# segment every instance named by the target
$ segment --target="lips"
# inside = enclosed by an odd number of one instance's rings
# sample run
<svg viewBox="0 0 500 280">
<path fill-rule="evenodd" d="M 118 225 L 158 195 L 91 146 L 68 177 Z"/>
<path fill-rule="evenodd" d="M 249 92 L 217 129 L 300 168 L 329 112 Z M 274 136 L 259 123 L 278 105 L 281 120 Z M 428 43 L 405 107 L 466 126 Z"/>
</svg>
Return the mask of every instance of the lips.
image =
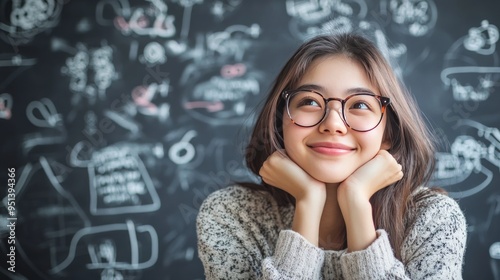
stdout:
<svg viewBox="0 0 500 280">
<path fill-rule="evenodd" d="M 326 142 L 319 142 L 308 145 L 311 149 L 318 153 L 328 155 L 342 155 L 347 154 L 355 150 L 355 148 L 340 143 Z"/>
</svg>

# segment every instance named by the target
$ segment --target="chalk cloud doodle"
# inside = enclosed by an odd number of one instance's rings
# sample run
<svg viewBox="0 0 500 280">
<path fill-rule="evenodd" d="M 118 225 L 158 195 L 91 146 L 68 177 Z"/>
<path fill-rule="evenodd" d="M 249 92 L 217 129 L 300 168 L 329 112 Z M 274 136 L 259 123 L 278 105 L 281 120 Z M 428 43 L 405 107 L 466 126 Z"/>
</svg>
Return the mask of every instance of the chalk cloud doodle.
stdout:
<svg viewBox="0 0 500 280">
<path fill-rule="evenodd" d="M 435 4 L 433 0 L 390 0 L 388 1 L 381 1 L 381 6 L 383 6 L 382 13 L 388 12 L 394 26 L 393 26 L 398 32 L 416 37 L 421 37 L 429 34 L 434 28 L 436 24 L 438 16 L 438 12 Z"/>
<path fill-rule="evenodd" d="M 9 44 L 18 45 L 26 44 L 33 40 L 36 35 L 52 28 L 56 26 L 59 22 L 60 15 L 63 7 L 63 1 L 53 0 L 9 0 L 7 1 L 3 1 L 0 5 L 0 9 L 3 13 L 0 13 L 0 38 Z"/>
<path fill-rule="evenodd" d="M 113 49 L 111 46 L 104 44 L 100 47 L 93 49 L 89 49 L 82 43 L 77 45 L 76 53 L 71 57 L 67 58 L 65 66 L 61 68 L 61 73 L 70 78 L 69 85 L 70 90 L 75 94 L 71 100 L 74 105 L 83 99 L 88 101 L 91 104 L 95 104 L 97 100 L 102 100 L 106 99 L 106 92 L 113 82 L 120 77 L 113 62 Z"/>
</svg>

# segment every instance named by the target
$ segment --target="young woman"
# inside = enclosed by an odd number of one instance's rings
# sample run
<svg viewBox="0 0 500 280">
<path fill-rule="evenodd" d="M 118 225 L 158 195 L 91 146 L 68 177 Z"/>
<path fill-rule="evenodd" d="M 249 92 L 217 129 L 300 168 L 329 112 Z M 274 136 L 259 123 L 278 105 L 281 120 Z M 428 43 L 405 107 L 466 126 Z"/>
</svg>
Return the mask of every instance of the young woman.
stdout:
<svg viewBox="0 0 500 280">
<path fill-rule="evenodd" d="M 362 36 L 352 33 L 316 37 L 301 46 L 280 72 L 258 118 L 246 152 L 247 166 L 262 178 L 262 184 L 239 184 L 222 189 L 209 195 L 202 205 L 197 219 L 198 249 L 207 279 L 460 279 L 466 240 L 466 225 L 464 216 L 456 202 L 437 189 L 425 187 L 434 169 L 433 143 L 415 101 L 399 82 L 387 61 L 371 42 Z"/>
</svg>

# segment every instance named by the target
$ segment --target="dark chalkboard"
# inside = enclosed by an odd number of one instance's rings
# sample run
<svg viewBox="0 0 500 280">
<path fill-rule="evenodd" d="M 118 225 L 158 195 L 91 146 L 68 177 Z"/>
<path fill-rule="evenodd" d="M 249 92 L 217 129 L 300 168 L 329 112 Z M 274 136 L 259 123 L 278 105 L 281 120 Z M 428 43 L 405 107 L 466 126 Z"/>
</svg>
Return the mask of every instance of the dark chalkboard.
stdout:
<svg viewBox="0 0 500 280">
<path fill-rule="evenodd" d="M 316 34 L 335 28 L 361 31 L 373 39 L 392 63 L 419 103 L 423 112 L 440 140 L 438 163 L 433 181 L 446 189 L 459 202 L 468 220 L 468 241 L 464 272 L 464 279 L 500 279 L 500 119 L 498 111 L 500 95 L 499 1 L 382 0 L 378 1 L 354 0 L 317 1 L 313 0 L 155 0 L 143 1 L 121 0 L 8 0 L 0 2 L 0 195 L 1 279 L 204 279 L 203 270 L 197 255 L 195 221 L 200 204 L 208 194 L 234 181 L 256 180 L 245 168 L 242 151 L 259 107 L 275 76 L 292 52 L 305 40 Z"/>
</svg>

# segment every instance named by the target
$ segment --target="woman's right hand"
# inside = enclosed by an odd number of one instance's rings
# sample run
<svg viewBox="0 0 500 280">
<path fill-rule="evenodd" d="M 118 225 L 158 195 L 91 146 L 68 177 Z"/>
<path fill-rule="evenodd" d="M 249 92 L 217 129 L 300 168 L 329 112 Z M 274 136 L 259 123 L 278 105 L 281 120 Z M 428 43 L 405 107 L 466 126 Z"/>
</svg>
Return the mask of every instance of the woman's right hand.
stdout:
<svg viewBox="0 0 500 280">
<path fill-rule="evenodd" d="M 287 156 L 284 150 L 275 151 L 275 152 L 269 156 L 263 164 L 259 172 L 259 174 L 266 183 L 281 189 L 285 191 L 294 197 L 296 201 L 315 197 L 322 198 L 326 198 L 326 184 L 313 178 Z"/>
<path fill-rule="evenodd" d="M 260 177 L 268 184 L 281 189 L 292 195 L 295 199 L 295 212 L 291 229 L 300 234 L 313 245 L 318 246 L 319 242 L 319 227 L 322 214 L 326 199 L 326 184 L 317 180 L 312 177 L 288 157 L 284 151 L 276 151 L 268 157 L 259 171 Z"/>
</svg>

